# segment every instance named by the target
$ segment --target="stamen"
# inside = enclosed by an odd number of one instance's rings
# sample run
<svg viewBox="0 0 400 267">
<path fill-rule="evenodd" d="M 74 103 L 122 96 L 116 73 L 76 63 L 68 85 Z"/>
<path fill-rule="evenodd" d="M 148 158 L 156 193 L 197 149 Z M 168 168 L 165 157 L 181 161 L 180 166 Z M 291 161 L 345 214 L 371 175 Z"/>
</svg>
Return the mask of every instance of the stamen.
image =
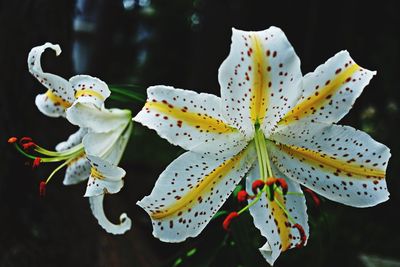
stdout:
<svg viewBox="0 0 400 267">
<path fill-rule="evenodd" d="M 8 143 L 12 144 L 13 143 L 17 142 L 18 139 L 15 137 L 11 137 L 8 139 Z"/>
<path fill-rule="evenodd" d="M 223 227 L 225 231 L 228 231 L 229 230 L 229 226 L 231 222 L 234 218 L 238 217 L 240 215 L 236 212 L 231 212 L 225 219 L 223 222 Z"/>
<path fill-rule="evenodd" d="M 268 194 L 270 201 L 274 201 L 275 194 L 274 193 L 274 187 L 278 180 L 277 178 L 271 177 L 269 179 L 268 177 L 266 184 L 268 187 Z"/>
<path fill-rule="evenodd" d="M 304 188 L 305 193 L 306 192 L 311 196 L 316 207 L 319 207 L 320 206 L 320 202 L 321 202 L 319 198 L 315 193 L 315 192 L 308 188 Z"/>
<path fill-rule="evenodd" d="M 36 157 L 33 162 L 32 166 L 32 170 L 33 169 L 39 166 L 41 161 L 41 158 L 40 157 Z"/>
<path fill-rule="evenodd" d="M 33 141 L 32 138 L 28 137 L 22 137 L 19 142 L 21 145 L 25 143 L 32 142 Z"/>
<path fill-rule="evenodd" d="M 277 182 L 277 185 L 281 187 L 283 194 L 286 195 L 288 191 L 288 185 L 285 179 L 283 178 L 278 178 L 276 184 Z"/>
<path fill-rule="evenodd" d="M 245 190 L 242 190 L 238 192 L 237 197 L 237 198 L 239 202 L 243 202 L 247 200 L 249 197 L 249 196 Z"/>
<path fill-rule="evenodd" d="M 20 142 L 22 146 L 25 151 L 29 150 L 31 148 L 35 148 L 36 146 L 36 144 L 32 142 L 22 143 Z"/>
<path fill-rule="evenodd" d="M 296 248 L 300 248 L 304 247 L 306 240 L 307 242 L 307 237 L 305 233 L 304 228 L 299 224 L 297 223 L 293 225 L 293 228 L 295 228 L 299 231 L 300 237 L 300 241 L 296 246 Z"/>
<path fill-rule="evenodd" d="M 44 195 L 45 197 L 46 191 L 46 182 L 42 181 L 41 181 L 39 185 L 39 195 L 43 197 Z"/>
<path fill-rule="evenodd" d="M 265 182 L 262 180 L 257 180 L 253 182 L 252 185 L 252 190 L 254 194 L 257 194 L 258 192 L 258 190 L 263 190 L 261 189 L 265 186 Z"/>
</svg>

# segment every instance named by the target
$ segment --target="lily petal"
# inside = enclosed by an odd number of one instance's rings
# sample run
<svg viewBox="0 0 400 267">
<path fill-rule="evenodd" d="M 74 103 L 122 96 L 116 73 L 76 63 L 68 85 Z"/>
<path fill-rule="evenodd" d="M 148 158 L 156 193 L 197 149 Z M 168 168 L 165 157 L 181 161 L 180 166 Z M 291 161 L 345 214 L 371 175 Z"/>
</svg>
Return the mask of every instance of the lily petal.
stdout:
<svg viewBox="0 0 400 267">
<path fill-rule="evenodd" d="M 289 220 L 287 216 L 277 202 L 278 201 L 288 211 L 295 222 L 303 227 L 307 238 L 309 234 L 308 218 L 306 208 L 305 198 L 299 184 L 289 179 L 274 166 L 271 166 L 275 177 L 284 178 L 288 185 L 289 192 L 285 197 L 275 192 L 275 201 L 270 201 L 264 193 L 258 202 L 250 208 L 250 213 L 253 218 L 255 226 L 259 229 L 261 233 L 268 241 L 260 249 L 260 251 L 269 264 L 273 265 L 275 261 L 281 253 L 301 243 L 301 238 L 300 233 Z M 251 192 L 253 182 L 260 178 L 258 163 L 251 169 L 246 179 L 246 190 Z"/>
<path fill-rule="evenodd" d="M 59 45 L 54 45 L 50 43 L 46 43 L 46 44 L 32 48 L 28 56 L 28 68 L 30 73 L 44 86 L 49 90 L 46 93 L 37 95 L 35 102 L 39 110 L 44 114 L 51 117 L 57 117 L 64 116 L 65 109 L 71 106 L 75 98 L 71 86 L 68 81 L 61 77 L 50 73 L 43 72 L 40 61 L 42 53 L 48 48 L 49 48 L 55 51 L 57 56 L 61 53 L 61 49 Z"/>
<path fill-rule="evenodd" d="M 220 98 L 210 94 L 201 93 L 200 94 L 193 91 L 178 89 L 166 86 L 154 86 L 147 89 L 148 99 L 143 109 L 136 116 L 134 120 L 152 129 L 156 130 L 159 135 L 167 140 L 174 145 L 178 145 L 187 150 L 202 153 L 207 152 L 228 155 L 235 155 L 245 147 L 247 143 L 243 135 L 235 129 L 229 126 L 222 117 L 221 102 Z"/>
<path fill-rule="evenodd" d="M 92 132 L 103 133 L 108 132 L 121 127 L 122 126 L 127 125 L 127 121 L 131 120 L 131 113 L 129 110 L 113 109 L 98 108 L 90 103 L 81 103 L 77 102 L 71 107 L 66 111 L 66 116 L 69 121 L 73 124 L 78 126 L 82 128 L 89 128 Z"/>
<path fill-rule="evenodd" d="M 86 128 L 80 128 L 74 133 L 69 136 L 67 140 L 60 143 L 56 145 L 55 149 L 57 150 L 55 151 L 63 151 L 71 148 L 81 143 L 84 136 L 88 133 L 88 129 Z"/>
<path fill-rule="evenodd" d="M 124 126 L 107 133 L 90 133 L 85 136 L 83 140 L 83 144 L 85 148 L 85 152 L 90 155 L 94 155 L 100 157 L 109 162 L 115 165 L 119 163 L 126 146 L 131 134 L 133 126 L 131 121 L 127 121 L 128 126 Z"/>
<path fill-rule="evenodd" d="M 306 75 L 303 80 L 302 91 L 302 96 L 300 100 L 282 119 L 279 123 L 284 125 L 299 121 L 303 122 L 312 121 L 331 123 L 336 123 L 347 114 L 362 91 L 376 73 L 365 69 L 356 64 L 347 51 L 341 51 L 325 63 L 321 65 L 313 72 Z"/>
<path fill-rule="evenodd" d="M 103 132 L 99 133 L 93 132 L 89 133 L 84 137 L 82 142 L 85 148 L 85 152 L 89 155 L 93 155 L 105 159 L 113 149 L 124 130 L 125 127 L 122 126 L 112 131 L 105 133 Z M 114 161 L 108 161 L 111 163 L 116 165 L 119 163 Z"/>
<path fill-rule="evenodd" d="M 253 32 L 247 32 L 233 29 L 232 36 L 232 43 L 230 53 L 219 69 L 219 79 L 223 104 L 223 113 L 227 120 L 249 138 L 254 136 L 254 125 L 257 123 L 261 124 L 266 137 L 283 115 L 298 102 L 300 95 L 300 85 L 302 76 L 300 68 L 300 61 L 283 32 L 279 28 L 271 27 L 265 31 Z"/>
<path fill-rule="evenodd" d="M 271 137 L 272 141 L 267 144 L 271 149 L 272 160 L 281 171 L 289 177 L 327 198 L 348 205 L 358 207 L 368 207 L 376 205 L 388 199 L 389 194 L 386 187 L 385 177 L 387 164 L 390 157 L 390 151 L 386 146 L 375 141 L 367 134 L 347 126 L 330 125 L 322 123 L 299 123 L 285 128 Z"/>
<path fill-rule="evenodd" d="M 201 232 L 232 192 L 241 179 L 247 172 L 256 158 L 255 150 L 253 145 L 249 145 L 245 150 L 230 158 L 215 157 L 190 151 L 185 153 L 171 163 L 159 177 L 151 194 L 147 196 L 137 203 L 141 207 L 150 215 L 153 223 L 153 235 L 162 241 L 169 242 L 180 242 L 185 240 L 189 237 L 195 237 Z"/>
<path fill-rule="evenodd" d="M 92 212 L 94 216 L 98 221 L 99 225 L 106 231 L 109 233 L 116 235 L 123 234 L 127 231 L 131 229 L 132 222 L 130 218 L 124 213 L 121 214 L 119 220 L 120 220 L 120 224 L 114 224 L 107 219 L 104 212 L 103 203 L 104 195 L 101 195 L 97 196 L 93 196 L 89 198 L 89 201 Z"/>
<path fill-rule="evenodd" d="M 102 107 L 105 100 L 109 97 L 111 93 L 106 83 L 99 79 L 88 75 L 78 75 L 70 78 L 69 82 L 70 82 L 73 89 L 76 100 L 76 102 L 83 103 L 90 103 L 97 107 Z"/>
<path fill-rule="evenodd" d="M 87 155 L 87 159 L 88 159 L 91 165 L 91 173 L 89 178 L 87 187 L 85 197 L 95 196 L 108 193 L 113 194 L 119 192 L 123 186 L 123 182 L 122 178 L 125 176 L 126 172 L 121 168 L 104 160 L 99 157 L 91 155 Z"/>
<path fill-rule="evenodd" d="M 76 159 L 72 162 L 68 164 L 63 182 L 64 185 L 72 185 L 77 184 L 83 181 L 88 179 L 90 175 L 91 166 L 89 161 L 87 160 L 85 155 L 83 154 L 82 156 Z"/>
</svg>

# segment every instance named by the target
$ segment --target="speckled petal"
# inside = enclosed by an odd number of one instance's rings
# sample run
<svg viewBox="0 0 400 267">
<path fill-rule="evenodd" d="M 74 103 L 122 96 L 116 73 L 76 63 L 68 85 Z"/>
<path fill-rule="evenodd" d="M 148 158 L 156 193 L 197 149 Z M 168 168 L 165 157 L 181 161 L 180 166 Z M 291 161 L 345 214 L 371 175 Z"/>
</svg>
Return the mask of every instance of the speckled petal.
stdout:
<svg viewBox="0 0 400 267">
<path fill-rule="evenodd" d="M 300 100 L 282 119 L 279 124 L 284 125 L 290 124 L 298 121 L 303 122 L 312 121 L 330 123 L 337 123 L 342 117 L 348 113 L 355 101 L 365 87 L 376 73 L 365 69 L 356 64 L 347 51 L 341 51 L 322 65 L 318 67 L 315 71 L 306 75 L 303 80 L 302 91 L 302 96 Z"/>
<path fill-rule="evenodd" d="M 90 172 L 91 166 L 85 155 L 84 154 L 80 157 L 79 157 L 70 163 L 68 165 L 63 182 L 64 185 L 72 185 L 77 184 L 88 179 L 90 175 Z"/>
<path fill-rule="evenodd" d="M 100 195 L 98 196 L 93 196 L 89 198 L 90 207 L 94 216 L 98 221 L 99 225 L 107 232 L 116 235 L 123 234 L 127 231 L 131 229 L 132 222 L 130 218 L 125 214 L 127 213 L 122 213 L 119 218 L 120 222 L 119 224 L 113 224 L 113 223 L 109 221 L 104 212 L 103 202 L 104 196 L 105 195 Z"/>
<path fill-rule="evenodd" d="M 86 190 L 85 197 L 97 196 L 103 194 L 113 194 L 119 192 L 123 186 L 123 178 L 126 173 L 123 169 L 100 158 L 92 155 L 87 155 L 87 159 L 88 159 L 91 165 L 91 171 Z"/>
<path fill-rule="evenodd" d="M 67 140 L 60 143 L 56 145 L 55 149 L 57 150 L 55 151 L 63 151 L 71 148 L 81 143 L 84 136 L 88 133 L 88 129 L 86 128 L 80 128 L 74 133 L 69 136 Z"/>
<path fill-rule="evenodd" d="M 30 73 L 44 86 L 49 90 L 45 94 L 40 94 L 36 97 L 35 102 L 39 110 L 44 114 L 51 117 L 55 117 L 64 116 L 66 108 L 70 107 L 75 99 L 73 91 L 68 81 L 61 77 L 50 73 L 43 72 L 40 61 L 42 53 L 48 48 L 49 48 L 55 51 L 57 56 L 61 53 L 61 49 L 59 45 L 54 45 L 50 43 L 46 43 L 46 44 L 32 48 L 28 56 L 28 68 Z"/>
<path fill-rule="evenodd" d="M 385 182 L 386 169 L 390 155 L 390 151 L 386 146 L 375 141 L 365 133 L 346 126 L 330 125 L 322 123 L 299 123 L 287 127 L 283 127 L 281 131 L 276 133 L 267 144 L 271 152 L 271 159 L 282 172 L 287 176 L 327 198 L 348 205 L 358 207 L 370 207 L 387 200 L 389 195 Z"/>
<path fill-rule="evenodd" d="M 140 206 L 150 215 L 153 223 L 153 235 L 162 241 L 169 242 L 180 242 L 185 240 L 189 237 L 194 237 L 198 235 L 210 221 L 212 217 L 224 203 L 241 179 L 249 169 L 255 159 L 255 151 L 253 146 L 249 145 L 246 149 L 234 156 L 229 158 L 215 157 L 193 152 L 186 152 L 170 164 L 167 168 L 160 176 L 151 194 L 147 196 L 137 203 Z"/>
<path fill-rule="evenodd" d="M 78 126 L 82 128 L 89 128 L 91 132 L 103 133 L 111 131 L 119 128 L 124 125 L 127 125 L 127 121 L 131 121 L 131 111 L 127 110 L 117 109 L 112 109 L 98 108 L 90 103 L 80 103 L 76 103 L 66 111 L 66 116 L 69 121 L 73 124 Z"/>
<path fill-rule="evenodd" d="M 134 120 L 152 129 L 156 130 L 159 135 L 167 140 L 174 145 L 178 145 L 187 150 L 202 153 L 213 153 L 217 155 L 232 155 L 236 154 L 246 146 L 247 142 L 242 134 L 237 130 L 229 126 L 224 120 L 221 114 L 221 103 L 220 98 L 210 94 L 201 93 L 200 94 L 193 91 L 178 89 L 166 86 L 155 86 L 148 88 L 148 99 L 142 111 L 137 114 Z"/>
<path fill-rule="evenodd" d="M 267 240 L 266 244 L 260 248 L 260 251 L 269 264 L 273 265 L 275 261 L 282 252 L 294 247 L 300 243 L 300 234 L 298 230 L 293 227 L 293 223 L 289 221 L 286 214 L 277 203 L 277 201 L 284 206 L 294 220 L 303 227 L 307 238 L 309 234 L 308 219 L 306 208 L 305 198 L 299 184 L 289 179 L 274 166 L 272 166 L 274 177 L 285 179 L 288 185 L 288 189 L 289 193 L 285 196 L 275 193 L 275 201 L 270 201 L 264 193 L 258 202 L 250 208 L 250 213 L 253 218 L 255 226 L 259 229 L 261 233 Z M 253 181 L 260 179 L 258 163 L 251 169 L 246 180 L 246 190 L 251 193 Z"/>
<path fill-rule="evenodd" d="M 221 93 L 223 105 L 223 113 L 229 123 L 233 125 L 250 139 L 254 134 L 254 125 L 259 122 L 266 136 L 273 130 L 277 123 L 297 102 L 300 96 L 300 84 L 302 76 L 300 68 L 300 62 L 292 47 L 284 34 L 279 28 L 272 27 L 264 31 L 254 32 L 241 31 L 233 29 L 231 50 L 229 56 L 222 64 L 219 70 L 219 81 L 221 85 Z"/>
<path fill-rule="evenodd" d="M 70 78 L 69 82 L 70 82 L 73 89 L 76 100 L 76 102 L 83 103 L 90 103 L 97 107 L 102 107 L 104 102 L 110 95 L 110 91 L 106 83 L 95 77 L 87 75 L 78 75 Z"/>
</svg>

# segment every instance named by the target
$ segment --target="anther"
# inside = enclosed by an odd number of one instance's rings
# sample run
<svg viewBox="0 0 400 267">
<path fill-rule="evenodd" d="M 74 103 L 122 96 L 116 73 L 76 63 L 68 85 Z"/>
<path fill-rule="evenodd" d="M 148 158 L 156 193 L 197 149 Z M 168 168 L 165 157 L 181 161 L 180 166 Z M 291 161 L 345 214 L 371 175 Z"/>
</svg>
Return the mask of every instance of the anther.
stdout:
<svg viewBox="0 0 400 267">
<path fill-rule="evenodd" d="M 315 192 L 308 188 L 304 188 L 305 193 L 306 192 L 311 196 L 316 207 L 319 207 L 320 206 L 320 202 L 321 202 L 319 198 L 315 193 Z"/>
<path fill-rule="evenodd" d="M 267 179 L 266 184 L 268 187 L 269 193 L 269 197 L 270 201 L 273 201 L 274 199 L 274 185 L 277 183 L 278 179 L 276 178 L 271 177 Z"/>
<path fill-rule="evenodd" d="M 297 229 L 299 231 L 300 237 L 300 241 L 296 246 L 296 248 L 300 248 L 304 247 L 306 240 L 307 242 L 307 237 L 305 233 L 304 229 L 301 225 L 296 223 L 292 226 Z"/>
<path fill-rule="evenodd" d="M 288 191 L 288 186 L 286 180 L 283 178 L 278 178 L 276 184 L 280 186 L 284 195 L 286 195 Z"/>
<path fill-rule="evenodd" d="M 45 197 L 46 191 L 46 183 L 45 181 L 41 181 L 39 185 L 39 195 L 43 197 L 44 195 Z"/>
<path fill-rule="evenodd" d="M 33 168 L 35 168 L 39 166 L 41 161 L 41 158 L 40 157 L 36 157 L 33 162 L 32 167 Z"/>
<path fill-rule="evenodd" d="M 36 147 L 36 144 L 32 142 L 22 143 L 20 142 L 22 146 L 25 151 L 28 150 L 33 147 Z"/>
<path fill-rule="evenodd" d="M 239 216 L 240 215 L 236 212 L 232 212 L 224 219 L 223 223 L 223 227 L 225 231 L 228 231 L 229 230 L 229 226 L 232 220 L 233 219 Z"/>
<path fill-rule="evenodd" d="M 265 186 L 265 182 L 261 180 L 257 180 L 253 182 L 252 185 L 252 190 L 254 194 L 257 194 L 258 192 L 258 190 L 260 190 Z"/>
<path fill-rule="evenodd" d="M 8 139 L 8 143 L 12 144 L 16 142 L 17 142 L 18 139 L 15 137 L 11 137 Z"/>
<path fill-rule="evenodd" d="M 33 138 L 27 137 L 22 137 L 19 142 L 20 142 L 21 145 L 27 143 L 34 141 L 31 139 Z"/>
<path fill-rule="evenodd" d="M 240 190 L 237 195 L 237 199 L 239 202 L 243 202 L 247 200 L 249 197 L 249 196 L 245 190 Z"/>
</svg>

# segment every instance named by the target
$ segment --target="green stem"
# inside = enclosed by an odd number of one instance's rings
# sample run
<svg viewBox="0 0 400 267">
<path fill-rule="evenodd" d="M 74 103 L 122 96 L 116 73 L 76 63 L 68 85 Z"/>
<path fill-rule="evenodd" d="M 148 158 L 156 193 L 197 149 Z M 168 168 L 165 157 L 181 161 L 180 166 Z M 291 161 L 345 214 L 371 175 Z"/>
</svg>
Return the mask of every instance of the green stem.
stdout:
<svg viewBox="0 0 400 267">
<path fill-rule="evenodd" d="M 68 164 L 73 160 L 76 158 L 72 158 L 68 160 L 67 160 L 63 163 L 60 165 L 55 169 L 53 171 L 48 177 L 49 178 L 47 178 L 45 183 L 47 184 L 56 173 L 61 169 Z"/>
<path fill-rule="evenodd" d="M 145 102 L 145 98 L 142 94 L 134 92 L 129 91 L 131 90 L 111 86 L 109 87 L 112 93 L 116 94 L 116 99 L 117 100 L 121 100 L 121 96 L 129 97 L 130 98 L 137 101 L 141 102 Z M 113 98 L 113 95 L 111 95 L 111 98 Z M 132 85 L 131 88 L 133 88 Z M 118 98 L 119 96 L 119 99 L 117 99 Z"/>
</svg>

